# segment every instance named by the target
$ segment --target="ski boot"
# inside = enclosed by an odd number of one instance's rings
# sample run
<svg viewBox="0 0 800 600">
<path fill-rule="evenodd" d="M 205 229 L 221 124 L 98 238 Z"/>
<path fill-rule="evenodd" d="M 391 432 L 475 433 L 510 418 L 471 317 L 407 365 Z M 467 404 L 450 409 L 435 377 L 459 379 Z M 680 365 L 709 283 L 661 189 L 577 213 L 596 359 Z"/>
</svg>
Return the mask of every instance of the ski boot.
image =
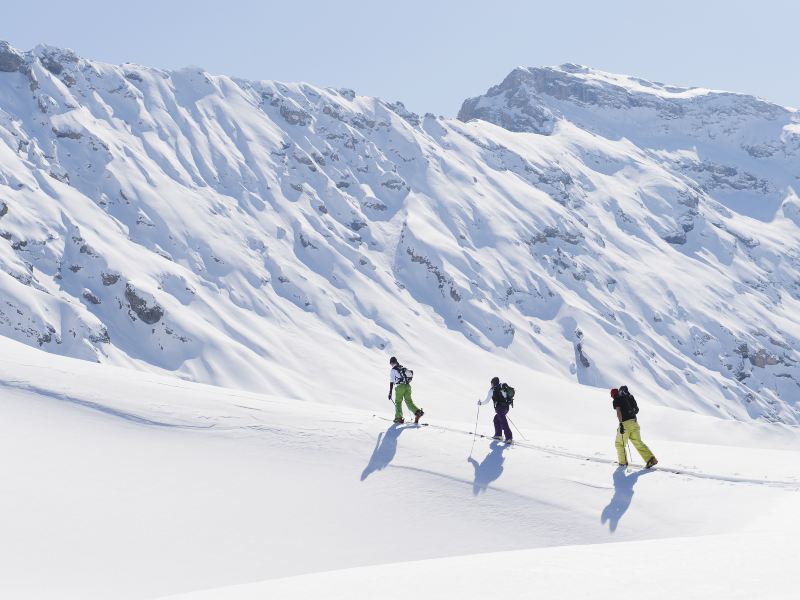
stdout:
<svg viewBox="0 0 800 600">
<path fill-rule="evenodd" d="M 645 468 L 649 469 L 658 464 L 658 462 L 655 456 L 652 456 L 647 462 L 645 466 Z"/>
<path fill-rule="evenodd" d="M 424 412 L 420 407 L 415 413 L 415 424 L 418 424 L 420 419 L 424 414 Z"/>
<path fill-rule="evenodd" d="M 404 418 L 402 417 L 397 417 L 399 418 L 395 418 L 393 422 L 395 424 L 403 424 L 404 422 Z"/>
<path fill-rule="evenodd" d="M 495 435 L 494 437 L 493 435 L 491 439 L 497 441 L 501 441 L 503 440 L 502 436 L 498 435 Z"/>
</svg>

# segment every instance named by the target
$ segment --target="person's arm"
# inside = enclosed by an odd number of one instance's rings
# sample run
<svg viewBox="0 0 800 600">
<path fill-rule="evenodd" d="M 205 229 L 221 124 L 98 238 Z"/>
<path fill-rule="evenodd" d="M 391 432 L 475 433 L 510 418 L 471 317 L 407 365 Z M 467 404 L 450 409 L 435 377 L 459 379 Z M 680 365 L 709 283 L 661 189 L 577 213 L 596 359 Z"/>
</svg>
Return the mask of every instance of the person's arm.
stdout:
<svg viewBox="0 0 800 600">
<path fill-rule="evenodd" d="M 394 388 L 394 383 L 391 381 L 390 381 L 388 398 L 391 400 L 392 396 L 393 386 Z"/>
<path fill-rule="evenodd" d="M 619 425 L 618 429 L 620 434 L 624 434 L 624 428 L 622 414 L 621 408 L 618 405 L 616 408 L 616 412 L 618 419 Z"/>
<path fill-rule="evenodd" d="M 485 399 L 482 401 L 478 400 L 478 405 L 480 405 L 487 404 L 492 398 L 493 388 L 490 388 L 487 394 Z"/>
</svg>

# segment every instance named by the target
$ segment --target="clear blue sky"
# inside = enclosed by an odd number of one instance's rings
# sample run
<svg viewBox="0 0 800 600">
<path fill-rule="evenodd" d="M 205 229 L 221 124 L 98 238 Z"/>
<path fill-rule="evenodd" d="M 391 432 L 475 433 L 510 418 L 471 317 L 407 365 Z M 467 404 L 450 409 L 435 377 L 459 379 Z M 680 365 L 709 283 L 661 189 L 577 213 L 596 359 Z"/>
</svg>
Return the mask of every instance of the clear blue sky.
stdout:
<svg viewBox="0 0 800 600">
<path fill-rule="evenodd" d="M 6 2 L 0 20 L 0 38 L 26 51 L 39 43 L 72 48 L 83 56 L 111 63 L 132 62 L 169 69 L 199 64 L 211 72 L 256 79 L 308 82 L 322 86 L 349 87 L 363 94 L 403 100 L 411 110 L 454 116 L 465 98 L 479 94 L 502 79 L 515 65 L 536 66 L 573 62 L 668 83 L 703 86 L 755 94 L 785 105 L 800 107 L 800 1 L 647 0 L 556 0 L 545 2 L 514 0 L 405 1 L 359 0 L 245 1 L 109 0 Z"/>
</svg>

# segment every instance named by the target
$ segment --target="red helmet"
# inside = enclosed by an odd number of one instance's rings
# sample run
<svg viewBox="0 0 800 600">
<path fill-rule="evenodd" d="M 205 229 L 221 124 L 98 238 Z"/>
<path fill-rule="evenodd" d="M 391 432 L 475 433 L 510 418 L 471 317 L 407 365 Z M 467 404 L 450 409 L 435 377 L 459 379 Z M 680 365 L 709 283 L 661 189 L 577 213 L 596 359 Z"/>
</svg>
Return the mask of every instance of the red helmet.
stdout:
<svg viewBox="0 0 800 600">
<path fill-rule="evenodd" d="M 619 393 L 619 390 L 616 388 L 612 388 L 610 391 L 610 395 L 612 398 L 616 398 Z"/>
</svg>

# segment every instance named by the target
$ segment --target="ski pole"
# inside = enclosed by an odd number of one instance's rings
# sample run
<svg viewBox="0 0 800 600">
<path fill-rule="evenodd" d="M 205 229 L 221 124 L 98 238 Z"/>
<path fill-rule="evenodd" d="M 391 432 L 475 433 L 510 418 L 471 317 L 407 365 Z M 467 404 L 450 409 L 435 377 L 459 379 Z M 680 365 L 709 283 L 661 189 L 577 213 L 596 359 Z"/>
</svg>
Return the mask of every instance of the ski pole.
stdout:
<svg viewBox="0 0 800 600">
<path fill-rule="evenodd" d="M 623 453 L 625 457 L 626 463 L 626 467 L 629 463 L 629 459 L 628 454 L 625 443 L 624 434 L 620 432 L 617 432 L 620 436 L 623 443 Z"/>
<path fill-rule="evenodd" d="M 477 427 L 479 416 L 480 407 L 480 403 L 479 403 L 477 408 L 476 419 L 475 425 L 473 433 L 473 443 L 470 452 L 470 458 L 474 449 L 474 445 L 476 440 L 477 432 Z"/>
<path fill-rule="evenodd" d="M 522 438 L 523 440 L 528 441 L 527 439 L 521 432 L 509 417 L 506 416 L 507 419 L 517 431 Z"/>
</svg>

